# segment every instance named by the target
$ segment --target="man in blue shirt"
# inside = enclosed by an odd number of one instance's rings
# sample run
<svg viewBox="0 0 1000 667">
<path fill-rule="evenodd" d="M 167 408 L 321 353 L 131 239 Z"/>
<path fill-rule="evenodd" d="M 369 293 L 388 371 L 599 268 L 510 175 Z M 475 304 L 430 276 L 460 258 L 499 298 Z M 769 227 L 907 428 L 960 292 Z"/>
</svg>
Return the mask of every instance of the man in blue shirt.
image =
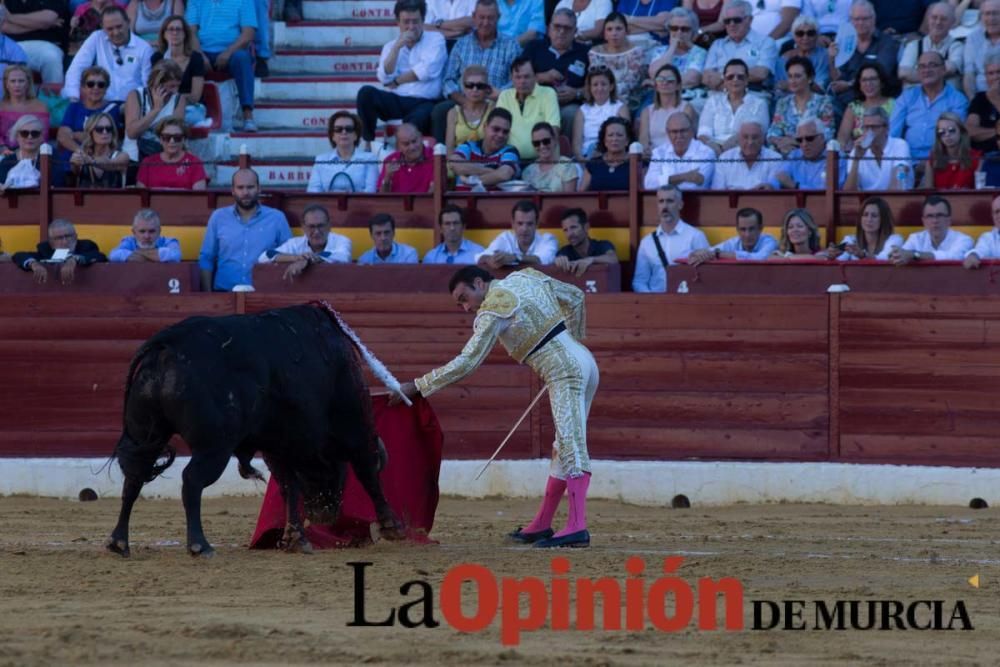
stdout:
<svg viewBox="0 0 1000 667">
<path fill-rule="evenodd" d="M 178 240 L 161 236 L 161 223 L 160 218 L 156 211 L 148 208 L 140 209 L 135 215 L 132 224 L 132 236 L 125 237 L 117 247 L 108 254 L 110 262 L 180 262 L 182 258 L 180 245 Z"/>
<path fill-rule="evenodd" d="M 586 212 L 580 208 L 571 208 L 562 213 L 561 226 L 568 243 L 559 250 L 554 261 L 555 266 L 578 277 L 582 276 L 592 264 L 619 264 L 614 244 L 609 241 L 591 239 L 590 228 Z"/>
<path fill-rule="evenodd" d="M 358 259 L 358 265 L 393 264 L 419 263 L 416 248 L 394 241 L 395 227 L 395 220 L 390 214 L 380 213 L 375 215 L 370 219 L 368 225 L 375 246 L 362 254 Z"/>
<path fill-rule="evenodd" d="M 788 159 L 771 181 L 771 186 L 775 189 L 810 189 L 823 190 L 826 186 L 826 127 L 819 119 L 806 117 L 797 124 L 796 137 L 799 147 L 791 152 Z M 847 173 L 846 161 L 840 159 L 840 167 L 838 171 L 838 189 L 843 187 Z"/>
<path fill-rule="evenodd" d="M 256 172 L 249 169 L 240 169 L 232 177 L 232 193 L 236 204 L 217 209 L 210 217 L 199 257 L 199 264 L 201 271 L 201 287 L 203 291 L 230 291 L 235 285 L 252 285 L 252 270 L 260 254 L 279 246 L 291 237 L 290 227 L 282 211 L 259 204 L 259 180 Z"/>
<path fill-rule="evenodd" d="M 937 120 L 942 112 L 952 112 L 964 119 L 967 115 L 968 99 L 945 81 L 945 60 L 937 51 L 926 51 L 918 58 L 918 73 L 922 84 L 907 89 L 898 97 L 890 119 L 890 136 L 905 139 L 916 162 L 922 163 L 929 155 L 934 143 Z"/>
<path fill-rule="evenodd" d="M 2 77 L 4 71 L 9 64 L 27 64 L 28 60 L 27 55 L 19 44 L 13 39 L 2 34 L 3 25 L 6 19 L 7 11 L 5 6 L 0 5 L 0 77 Z"/>
<path fill-rule="evenodd" d="M 778 243 L 772 236 L 762 233 L 764 226 L 762 213 L 758 209 L 748 207 L 738 210 L 736 217 L 737 236 L 728 239 L 710 248 L 693 251 L 688 258 L 688 263 L 694 266 L 717 259 L 755 260 L 760 261 L 765 260 L 778 248 Z"/>
<path fill-rule="evenodd" d="M 423 264 L 475 264 L 477 255 L 485 250 L 481 245 L 464 238 L 465 223 L 462 209 L 454 204 L 448 204 L 443 207 L 439 215 L 439 221 L 443 242 L 426 253 L 423 260 Z"/>
</svg>

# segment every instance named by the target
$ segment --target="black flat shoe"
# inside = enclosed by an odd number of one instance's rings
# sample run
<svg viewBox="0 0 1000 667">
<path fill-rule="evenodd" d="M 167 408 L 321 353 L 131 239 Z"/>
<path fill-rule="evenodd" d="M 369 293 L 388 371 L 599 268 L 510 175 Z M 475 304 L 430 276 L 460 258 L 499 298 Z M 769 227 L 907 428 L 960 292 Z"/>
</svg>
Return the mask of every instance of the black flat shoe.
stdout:
<svg viewBox="0 0 1000 667">
<path fill-rule="evenodd" d="M 555 532 L 550 528 L 535 532 L 524 532 L 520 526 L 518 529 L 508 534 L 508 537 L 514 541 L 526 544 L 532 544 L 541 540 L 545 540 L 552 537 Z"/>
<path fill-rule="evenodd" d="M 585 548 L 590 546 L 590 535 L 588 530 L 584 529 L 561 537 L 552 537 L 534 542 L 533 546 L 536 548 L 560 548 L 564 547 L 575 548 Z"/>
</svg>

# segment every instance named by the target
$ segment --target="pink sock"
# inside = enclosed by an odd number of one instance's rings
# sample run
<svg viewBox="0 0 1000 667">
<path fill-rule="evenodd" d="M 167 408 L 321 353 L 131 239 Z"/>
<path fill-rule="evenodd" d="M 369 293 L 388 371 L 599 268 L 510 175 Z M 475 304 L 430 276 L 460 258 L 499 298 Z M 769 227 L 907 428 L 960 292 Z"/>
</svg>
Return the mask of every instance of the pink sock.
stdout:
<svg viewBox="0 0 1000 667">
<path fill-rule="evenodd" d="M 545 493 L 539 509 L 535 517 L 529 525 L 521 530 L 530 533 L 537 532 L 551 528 L 552 521 L 561 499 L 567 488 L 567 481 L 550 476 L 547 481 Z"/>
<path fill-rule="evenodd" d="M 566 480 L 569 507 L 566 527 L 561 531 L 555 533 L 555 537 L 560 537 L 587 529 L 586 508 L 586 498 L 591 476 L 589 472 L 577 477 L 571 477 Z"/>
</svg>

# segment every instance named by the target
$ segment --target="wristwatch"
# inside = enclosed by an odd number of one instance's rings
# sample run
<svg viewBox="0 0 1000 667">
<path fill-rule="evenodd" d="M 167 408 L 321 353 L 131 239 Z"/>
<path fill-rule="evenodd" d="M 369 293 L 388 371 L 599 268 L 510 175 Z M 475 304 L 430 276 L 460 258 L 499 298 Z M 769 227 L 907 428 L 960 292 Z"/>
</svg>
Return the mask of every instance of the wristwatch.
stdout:
<svg viewBox="0 0 1000 667">
<path fill-rule="evenodd" d="M 914 252 L 913 250 L 913 261 L 917 261 L 921 260 L 921 253 L 919 250 L 915 250 Z"/>
<path fill-rule="evenodd" d="M 439 29 L 440 29 L 441 25 L 443 24 L 444 20 L 439 18 L 434 22 L 434 26 Z"/>
</svg>

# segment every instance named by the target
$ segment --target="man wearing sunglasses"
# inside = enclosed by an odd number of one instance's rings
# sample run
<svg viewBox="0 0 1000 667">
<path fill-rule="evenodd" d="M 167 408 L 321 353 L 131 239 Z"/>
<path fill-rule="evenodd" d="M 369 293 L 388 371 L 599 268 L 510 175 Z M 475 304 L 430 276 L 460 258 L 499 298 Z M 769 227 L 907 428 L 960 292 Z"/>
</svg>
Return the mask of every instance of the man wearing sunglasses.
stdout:
<svg viewBox="0 0 1000 667">
<path fill-rule="evenodd" d="M 826 186 L 826 141 L 825 137 L 826 127 L 820 119 L 805 117 L 797 124 L 796 139 L 798 147 L 790 152 L 788 160 L 780 169 L 771 183 L 773 188 L 823 190 Z M 838 189 L 843 187 L 847 173 L 846 160 L 841 159 L 838 171 Z"/>
<path fill-rule="evenodd" d="M 130 30 L 128 18 L 124 10 L 113 5 L 101 11 L 101 30 L 93 33 L 84 41 L 66 73 L 66 82 L 61 92 L 62 96 L 77 101 L 80 97 L 81 74 L 95 64 L 110 73 L 110 83 L 105 98 L 109 101 L 124 102 L 129 92 L 144 87 L 149 79 L 153 50 L 148 43 Z"/>
<path fill-rule="evenodd" d="M 357 109 L 362 121 L 362 138 L 368 150 L 374 137 L 377 120 L 390 120 L 401 119 L 416 126 L 423 132 L 429 130 L 429 122 L 435 101 L 441 97 L 442 75 L 447 58 L 445 38 L 438 32 L 424 30 L 426 6 L 422 0 L 398 0 L 394 9 L 399 29 L 399 37 L 382 48 L 376 75 L 384 89 L 364 85 L 357 94 Z"/>
<path fill-rule="evenodd" d="M 964 58 L 964 43 L 949 34 L 956 22 L 954 8 L 946 2 L 941 1 L 929 5 L 925 14 L 925 24 L 927 28 L 927 34 L 919 39 L 912 40 L 904 46 L 898 69 L 899 77 L 907 88 L 920 83 L 920 77 L 917 65 L 918 58 L 926 51 L 936 51 L 945 58 L 946 66 L 945 76 L 947 82 L 958 90 L 962 89 L 962 74 Z"/>
<path fill-rule="evenodd" d="M 536 73 L 537 82 L 555 90 L 559 104 L 563 134 L 571 135 L 573 122 L 581 100 L 588 63 L 589 46 L 574 39 L 577 29 L 577 18 L 573 11 L 567 8 L 555 9 L 546 35 L 529 43 L 525 48 L 523 56 L 530 60 Z"/>
<path fill-rule="evenodd" d="M 743 0 L 734 0 L 724 6 L 720 14 L 720 20 L 725 25 L 726 36 L 715 41 L 709 49 L 702 78 L 703 84 L 710 90 L 721 90 L 723 81 L 722 71 L 726 63 L 734 59 L 740 59 L 749 65 L 749 83 L 752 90 L 762 90 L 771 83 L 778 54 L 776 43 L 769 37 L 751 31 L 752 6 Z"/>
<path fill-rule="evenodd" d="M 67 219 L 52 220 L 48 227 L 48 240 L 37 244 L 36 252 L 18 252 L 13 255 L 12 261 L 23 270 L 33 272 L 35 283 L 42 284 L 47 283 L 48 273 L 43 263 L 51 261 L 57 250 L 65 250 L 69 253 L 63 260 L 55 260 L 60 263 L 59 274 L 61 283 L 65 285 L 73 283 L 75 276 L 75 268 L 108 261 L 104 254 L 100 252 L 98 245 L 90 240 L 79 240 L 74 226 Z"/>
</svg>

